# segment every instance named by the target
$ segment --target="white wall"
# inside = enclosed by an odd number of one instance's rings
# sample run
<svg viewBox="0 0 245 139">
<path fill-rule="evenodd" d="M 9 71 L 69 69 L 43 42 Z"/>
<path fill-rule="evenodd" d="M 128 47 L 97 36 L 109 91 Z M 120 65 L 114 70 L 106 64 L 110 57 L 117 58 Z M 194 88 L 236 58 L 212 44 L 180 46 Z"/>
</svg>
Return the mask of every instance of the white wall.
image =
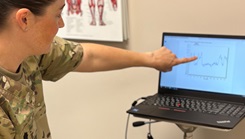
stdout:
<svg viewBox="0 0 245 139">
<path fill-rule="evenodd" d="M 158 72 L 152 69 L 142 68 L 131 68 L 129 69 L 97 73 L 72 73 L 56 83 L 45 82 L 44 87 L 50 126 L 54 139 L 124 139 L 127 116 L 126 112 L 134 100 L 142 96 L 150 95 L 156 93 L 157 87 L 157 80 Z M 204 33 L 243 35 L 245 32 L 245 8 L 244 10 L 245 1 L 241 0 L 154 0 L 150 1 L 138 0 L 128 0 L 129 6 L 129 11 L 130 37 L 129 41 L 122 43 L 105 43 L 107 44 L 129 49 L 135 51 L 150 51 L 159 48 L 161 44 L 161 34 L 165 31 Z M 245 126 L 245 121 L 242 121 L 235 129 L 229 132 L 224 132 L 198 128 L 194 133 L 194 139 L 244 139 L 245 135 L 242 130 Z M 152 125 L 152 133 L 155 139 L 182 139 L 183 133 L 177 126 L 171 123 L 161 122 Z M 128 139 L 145 139 L 148 132 L 148 126 L 133 128 L 131 122 L 141 120 L 131 116 L 128 134 Z"/>
</svg>

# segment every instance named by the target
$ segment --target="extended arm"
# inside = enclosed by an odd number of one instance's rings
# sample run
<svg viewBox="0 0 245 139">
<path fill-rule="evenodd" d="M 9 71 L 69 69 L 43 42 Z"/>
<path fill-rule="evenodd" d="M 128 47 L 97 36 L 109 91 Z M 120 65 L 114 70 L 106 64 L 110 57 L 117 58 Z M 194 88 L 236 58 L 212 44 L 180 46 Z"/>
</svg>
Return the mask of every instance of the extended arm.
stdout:
<svg viewBox="0 0 245 139">
<path fill-rule="evenodd" d="M 135 52 L 123 49 L 107 46 L 97 44 L 89 43 L 83 43 L 82 45 L 84 50 L 84 54 L 83 59 L 79 66 L 77 67 L 75 71 L 84 72 L 104 71 L 120 69 L 132 67 L 145 67 L 154 68 L 158 70 L 166 72 L 172 70 L 172 67 L 179 64 L 188 62 L 192 61 L 196 59 L 196 57 L 178 59 L 175 54 L 173 54 L 170 50 L 165 47 L 161 47 L 161 48 L 157 50 L 152 52 L 144 53 Z"/>
</svg>

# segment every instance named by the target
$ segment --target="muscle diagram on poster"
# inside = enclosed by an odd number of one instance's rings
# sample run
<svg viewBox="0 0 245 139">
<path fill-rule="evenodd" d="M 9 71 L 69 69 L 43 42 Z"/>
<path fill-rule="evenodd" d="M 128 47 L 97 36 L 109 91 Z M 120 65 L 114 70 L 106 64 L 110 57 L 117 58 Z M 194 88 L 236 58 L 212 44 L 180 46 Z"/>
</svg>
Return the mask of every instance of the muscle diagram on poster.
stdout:
<svg viewBox="0 0 245 139">
<path fill-rule="evenodd" d="M 65 25 L 65 27 L 60 29 L 57 35 L 64 38 L 70 39 L 89 40 L 108 41 L 112 41 L 121 42 L 127 39 L 127 16 L 127 4 L 126 0 L 66 0 L 66 4 L 62 14 Z"/>
</svg>

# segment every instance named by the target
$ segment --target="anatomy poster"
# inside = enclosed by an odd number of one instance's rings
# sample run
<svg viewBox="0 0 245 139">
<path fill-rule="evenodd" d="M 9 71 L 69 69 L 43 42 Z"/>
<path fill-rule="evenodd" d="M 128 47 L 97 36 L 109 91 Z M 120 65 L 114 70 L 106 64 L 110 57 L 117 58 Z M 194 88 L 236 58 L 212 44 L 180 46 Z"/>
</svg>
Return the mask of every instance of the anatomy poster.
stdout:
<svg viewBox="0 0 245 139">
<path fill-rule="evenodd" d="M 89 40 L 108 41 L 123 41 L 123 25 L 122 4 L 121 0 L 66 0 L 66 5 L 63 10 L 62 16 L 66 27 L 60 29 L 57 35 L 64 38 L 71 39 Z"/>
</svg>

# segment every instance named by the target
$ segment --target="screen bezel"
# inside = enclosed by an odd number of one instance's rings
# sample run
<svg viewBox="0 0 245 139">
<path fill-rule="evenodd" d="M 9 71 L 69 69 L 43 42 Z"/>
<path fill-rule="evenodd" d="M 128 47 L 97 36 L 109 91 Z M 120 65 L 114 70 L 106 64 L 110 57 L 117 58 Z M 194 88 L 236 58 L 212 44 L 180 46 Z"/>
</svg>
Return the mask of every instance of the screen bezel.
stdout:
<svg viewBox="0 0 245 139">
<path fill-rule="evenodd" d="M 245 103 L 245 97 L 240 95 L 228 94 L 223 93 L 219 92 L 214 92 L 208 93 L 205 91 L 190 90 L 184 89 L 180 89 L 180 88 L 175 90 L 161 87 L 160 83 L 161 79 L 161 74 L 164 73 L 160 71 L 159 73 L 158 92 L 161 94 L 176 95 L 192 97 L 197 97 L 211 99 L 217 98 L 217 99 L 225 101 L 231 101 L 239 103 Z M 213 38 L 220 38 L 239 39 L 245 39 L 245 36 L 240 35 L 234 35 L 216 34 L 206 34 L 186 33 L 168 32 L 163 32 L 162 35 L 162 39 L 161 46 L 164 46 L 164 37 L 167 36 L 171 36 L 196 37 L 201 37 L 206 38 L 204 37 Z"/>
</svg>

